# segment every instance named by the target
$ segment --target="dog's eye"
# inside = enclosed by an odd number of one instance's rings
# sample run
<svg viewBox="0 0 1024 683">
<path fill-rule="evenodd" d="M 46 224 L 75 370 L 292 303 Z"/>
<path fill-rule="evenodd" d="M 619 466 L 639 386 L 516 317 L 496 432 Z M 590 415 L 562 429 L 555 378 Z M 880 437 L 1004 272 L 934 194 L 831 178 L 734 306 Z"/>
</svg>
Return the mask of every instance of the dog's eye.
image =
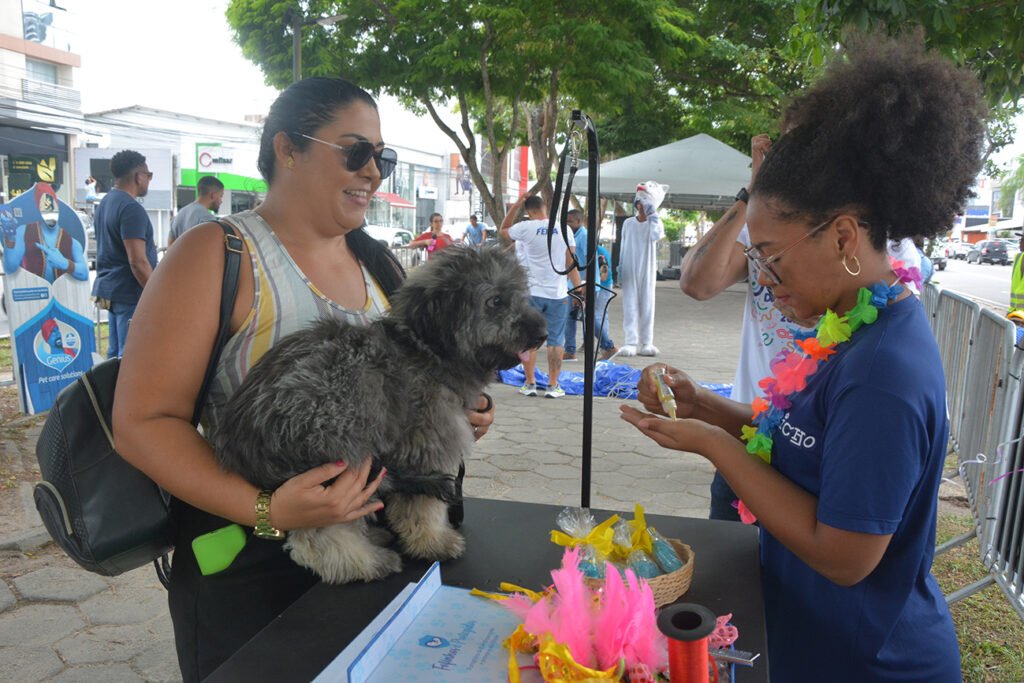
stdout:
<svg viewBox="0 0 1024 683">
<path fill-rule="evenodd" d="M 503 301 L 502 297 L 500 295 L 496 295 L 487 300 L 486 305 L 490 308 L 497 308 L 498 306 L 502 305 Z"/>
</svg>

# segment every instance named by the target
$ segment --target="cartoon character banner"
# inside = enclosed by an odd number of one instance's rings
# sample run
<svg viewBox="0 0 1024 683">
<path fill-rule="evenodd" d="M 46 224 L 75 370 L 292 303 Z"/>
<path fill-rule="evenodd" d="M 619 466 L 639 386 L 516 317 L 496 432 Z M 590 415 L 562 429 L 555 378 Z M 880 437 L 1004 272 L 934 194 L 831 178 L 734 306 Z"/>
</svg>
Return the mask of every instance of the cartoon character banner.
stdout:
<svg viewBox="0 0 1024 683">
<path fill-rule="evenodd" d="M 89 272 L 85 254 L 86 235 L 80 219 L 72 208 L 59 200 L 50 184 L 39 182 L 7 204 L 0 204 L 0 237 L 4 275 L 4 298 L 11 328 L 14 374 L 23 411 L 30 414 L 48 410 L 59 392 L 100 359 L 96 346 L 95 331 L 91 317 L 95 309 L 90 296 Z"/>
</svg>

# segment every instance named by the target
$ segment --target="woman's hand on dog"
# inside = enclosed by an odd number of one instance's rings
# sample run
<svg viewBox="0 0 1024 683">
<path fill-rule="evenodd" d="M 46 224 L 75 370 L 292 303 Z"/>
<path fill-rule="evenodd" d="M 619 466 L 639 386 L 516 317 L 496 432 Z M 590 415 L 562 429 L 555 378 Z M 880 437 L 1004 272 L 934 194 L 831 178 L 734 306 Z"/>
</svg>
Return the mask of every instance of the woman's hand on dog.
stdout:
<svg viewBox="0 0 1024 683">
<path fill-rule="evenodd" d="M 372 458 L 367 457 L 359 467 L 349 468 L 341 461 L 324 464 L 289 479 L 274 492 L 271 499 L 270 514 L 271 523 L 276 529 L 287 530 L 322 527 L 354 520 L 382 509 L 384 505 L 380 500 L 368 501 L 379 486 L 387 470 L 383 469 L 373 481 L 366 482 L 372 465 Z M 326 486 L 322 483 L 333 478 L 333 482 Z"/>
<path fill-rule="evenodd" d="M 487 432 L 494 420 L 494 404 L 490 397 L 486 394 L 482 394 L 478 397 L 476 405 L 472 409 L 467 411 L 467 415 L 470 423 L 473 430 L 474 438 L 478 440 Z"/>
</svg>

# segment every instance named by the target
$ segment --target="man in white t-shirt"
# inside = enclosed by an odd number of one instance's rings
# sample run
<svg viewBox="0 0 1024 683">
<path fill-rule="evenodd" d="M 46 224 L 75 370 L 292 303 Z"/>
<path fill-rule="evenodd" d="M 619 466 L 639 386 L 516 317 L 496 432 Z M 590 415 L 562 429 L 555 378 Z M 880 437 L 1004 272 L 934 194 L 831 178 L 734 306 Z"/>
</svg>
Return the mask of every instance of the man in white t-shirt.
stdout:
<svg viewBox="0 0 1024 683">
<path fill-rule="evenodd" d="M 681 265 L 680 286 L 683 292 L 697 300 L 706 300 L 715 296 L 734 283 L 746 280 L 746 298 L 743 316 L 740 356 L 730 399 L 748 404 L 763 393 L 757 382 L 771 374 L 770 362 L 781 350 L 795 348 L 791 329 L 800 328 L 779 309 L 771 289 L 757 283 L 757 272 L 743 252 L 751 245 L 745 222 L 747 191 L 742 187 L 734 204 L 712 228 L 686 254 Z M 738 498 L 717 470 L 711 486 L 710 518 L 739 521 L 738 511 L 731 505 Z M 752 169 L 751 184 L 771 144 L 767 135 L 758 135 L 751 139 Z"/>
<path fill-rule="evenodd" d="M 557 398 L 565 395 L 558 382 L 563 357 L 565 328 L 570 304 L 565 274 L 557 273 L 554 263 L 563 271 L 568 271 L 574 287 L 580 285 L 580 277 L 574 265 L 572 248 L 563 238 L 560 231 L 556 229 L 552 235 L 550 253 L 548 245 L 548 224 L 547 209 L 540 196 L 522 196 L 508 211 L 499 229 L 502 241 L 515 240 L 518 253 L 527 271 L 532 305 L 543 313 L 547 322 L 547 355 L 549 374 L 548 386 L 545 395 L 550 398 Z M 519 392 L 527 396 L 537 396 L 535 375 L 536 350 L 531 350 L 528 361 L 524 363 L 525 383 Z M 520 206 L 524 206 L 528 219 L 514 224 Z"/>
</svg>

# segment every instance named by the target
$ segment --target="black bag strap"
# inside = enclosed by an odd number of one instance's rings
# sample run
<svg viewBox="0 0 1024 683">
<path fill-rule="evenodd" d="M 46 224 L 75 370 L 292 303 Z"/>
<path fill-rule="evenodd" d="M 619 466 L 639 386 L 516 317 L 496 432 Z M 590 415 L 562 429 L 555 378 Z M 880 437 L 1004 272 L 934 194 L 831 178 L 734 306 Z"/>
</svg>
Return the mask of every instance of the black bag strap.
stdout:
<svg viewBox="0 0 1024 683">
<path fill-rule="evenodd" d="M 222 228 L 225 238 L 225 265 L 222 283 L 218 333 L 215 339 L 213 350 L 196 402 L 192 419 L 192 425 L 198 425 L 209 389 L 224 345 L 230 330 L 230 320 L 237 293 L 243 243 L 241 239 L 229 224 L 220 220 L 214 220 Z M 159 580 L 165 588 L 169 588 L 171 565 L 168 553 L 154 560 L 154 565 Z"/>
<path fill-rule="evenodd" d="M 192 421 L 192 425 L 198 425 L 209 389 L 216 370 L 220 355 L 230 331 L 230 320 L 237 293 L 243 242 L 228 223 L 218 220 L 214 221 L 222 228 L 225 238 L 225 264 L 222 287 L 219 320 L 219 327 L 212 353 L 195 406 Z"/>
</svg>

